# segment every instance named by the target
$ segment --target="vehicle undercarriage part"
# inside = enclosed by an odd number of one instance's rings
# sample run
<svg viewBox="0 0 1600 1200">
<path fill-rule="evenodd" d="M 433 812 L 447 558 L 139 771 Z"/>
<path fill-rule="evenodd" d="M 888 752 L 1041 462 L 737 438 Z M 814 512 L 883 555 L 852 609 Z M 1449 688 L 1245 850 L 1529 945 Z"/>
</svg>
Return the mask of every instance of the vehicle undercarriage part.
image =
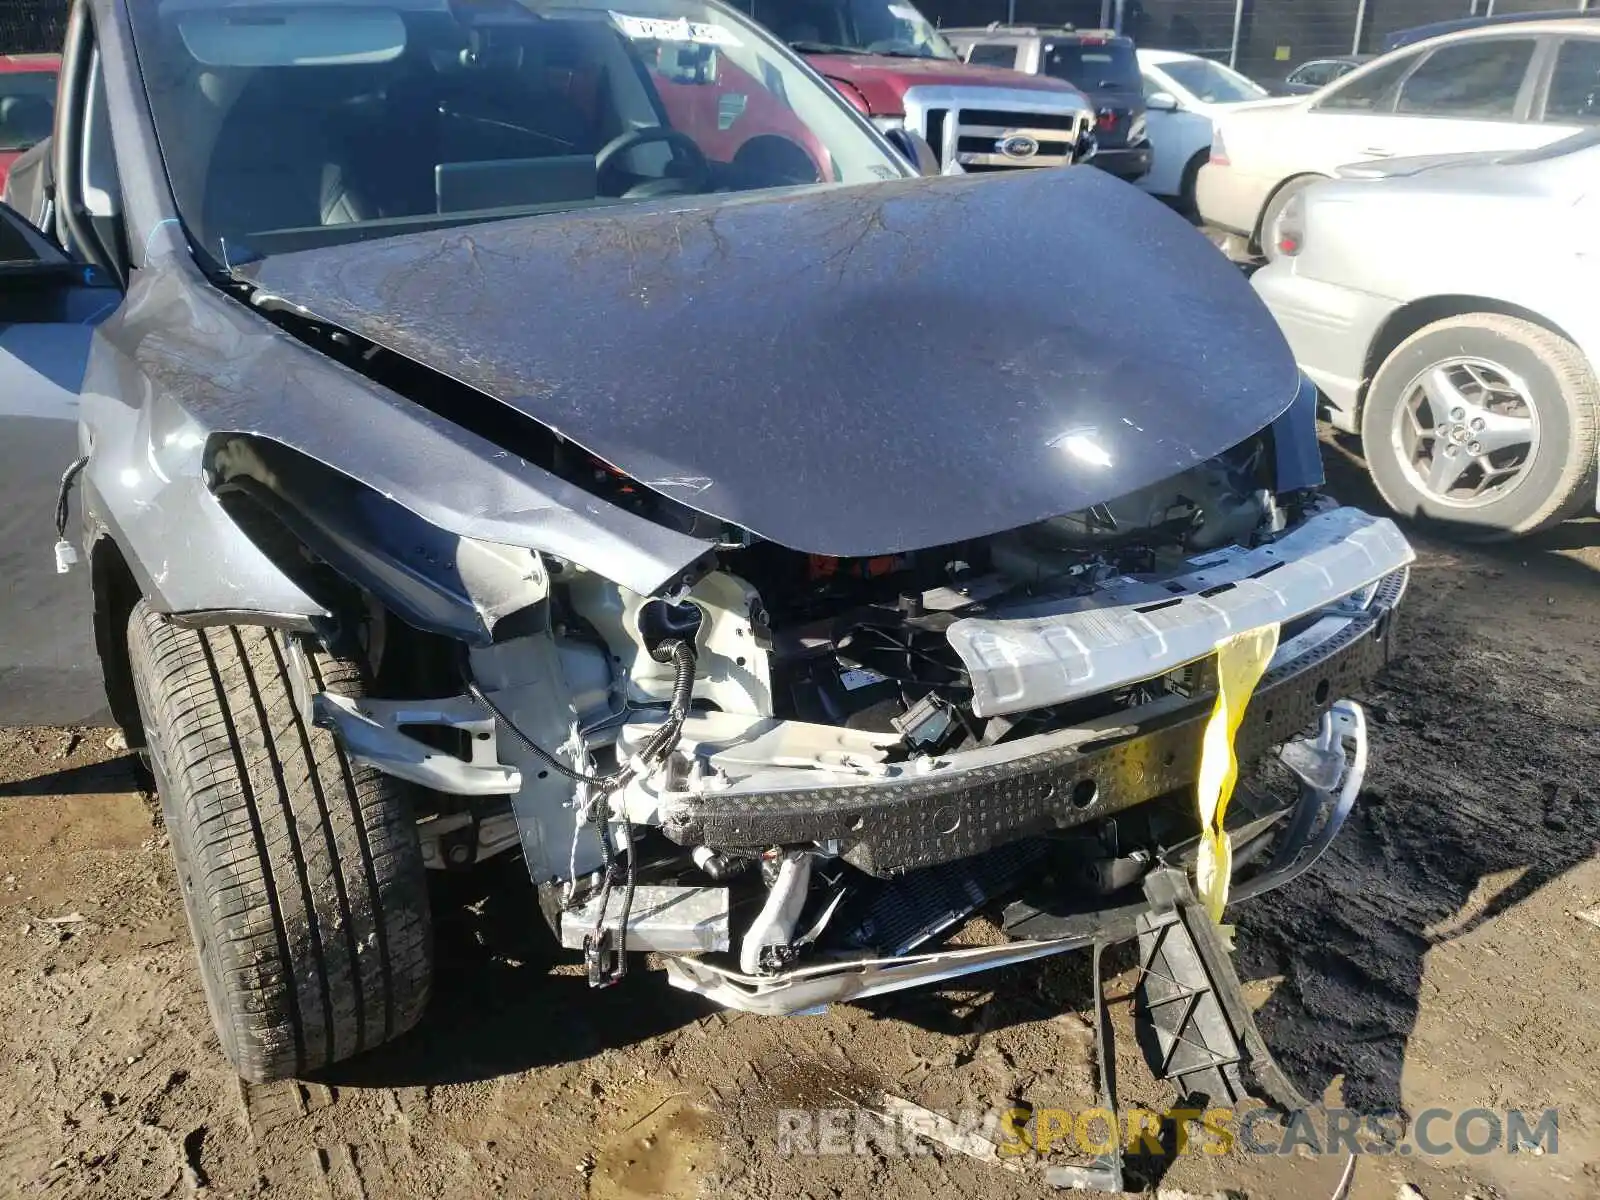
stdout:
<svg viewBox="0 0 1600 1200">
<path fill-rule="evenodd" d="M 494 735 L 494 721 L 467 696 L 422 700 L 355 699 L 320 691 L 312 698 L 311 719 L 317 725 L 337 731 L 352 760 L 413 783 L 445 793 L 463 796 L 512 795 L 522 788 L 521 771 L 501 763 Z M 419 730 L 426 727 L 459 731 L 466 736 L 467 757 L 463 758 L 409 735 L 405 729 Z"/>
<path fill-rule="evenodd" d="M 725 888 L 642 885 L 636 891 L 625 934 L 628 949 L 669 953 L 709 953 L 726 951 L 731 947 L 729 890 Z M 582 950 L 593 937 L 596 923 L 603 920 L 603 926 L 619 945 L 623 940 L 621 913 L 601 914 L 599 892 L 580 905 L 563 911 L 560 918 L 560 938 L 564 948 Z"/>
<path fill-rule="evenodd" d="M 1140 955 L 1140 977 L 1136 990 L 1135 1027 L 1154 1076 L 1176 1083 L 1180 1103 L 1233 1106 L 1259 1093 L 1281 1112 L 1299 1111 L 1310 1103 L 1285 1075 L 1261 1038 L 1218 930 L 1191 889 L 1188 874 L 1179 868 L 1161 866 L 1147 875 L 1142 886 L 1149 908 L 1136 918 Z M 1092 944 L 1095 1042 L 1101 1094 L 1099 1104 L 1109 1115 L 1109 1146 L 1088 1165 L 1054 1165 L 1044 1171 L 1045 1184 L 1056 1188 L 1120 1193 L 1126 1190 L 1115 1069 L 1116 1057 L 1101 959 L 1109 940 L 1098 939 Z"/>
<path fill-rule="evenodd" d="M 476 808 L 450 813 L 437 813 L 418 819 L 418 833 L 425 867 L 440 870 L 460 870 L 513 848 L 519 843 L 519 833 L 515 817 L 508 802 L 503 809 L 488 811 Z"/>
<path fill-rule="evenodd" d="M 1042 874 L 1049 839 L 1038 839 L 1009 863 L 974 860 L 926 869 L 886 883 L 905 910 L 863 949 L 837 951 L 824 961 L 761 972 L 736 969 L 709 958 L 672 957 L 665 960 L 669 982 L 728 1007 L 777 1016 L 956 978 L 1108 942 L 1133 940 L 1150 903 L 1132 899 L 1134 889 L 1162 866 L 1187 869 L 1199 839 L 1189 835 L 1148 860 L 1145 872 L 1108 898 L 1084 906 L 1082 897 L 1065 894 L 1059 880 L 1045 880 L 1039 894 L 1026 890 L 1004 910 L 1002 926 L 1010 941 L 996 945 L 901 951 L 900 943 L 926 944 L 918 928 L 935 925 L 947 929 L 1024 878 Z M 1367 759 L 1367 730 L 1360 705 L 1342 699 L 1323 718 L 1315 736 L 1288 744 L 1282 757 L 1291 770 L 1310 751 L 1289 749 L 1304 744 L 1339 757 L 1337 768 L 1324 770 L 1314 780 L 1298 775 L 1299 791 L 1292 802 L 1258 819 L 1242 815 L 1233 830 L 1236 847 L 1232 903 L 1253 897 L 1295 878 L 1315 862 L 1340 830 L 1362 785 Z M 863 918 L 843 922 L 844 942 L 862 944 Z M 965 892 L 969 904 L 957 915 L 951 913 L 951 895 Z M 1252 870 L 1252 865 L 1268 843 L 1275 847 L 1268 865 Z M 869 901 L 867 914 L 894 910 L 880 898 Z M 920 877 L 931 874 L 949 881 L 941 888 Z M 995 890 L 982 886 L 985 869 Z"/>
<path fill-rule="evenodd" d="M 1138 919 L 1141 1001 L 1146 1020 L 1156 1037 L 1156 1074 L 1177 1084 L 1182 1098 L 1204 1097 L 1211 1105 L 1231 1106 L 1259 1091 L 1283 1110 L 1303 1109 L 1309 1103 L 1277 1066 L 1256 1029 L 1219 930 L 1192 891 L 1186 872 L 1170 867 L 1151 872 L 1143 886 L 1152 908 Z"/>
<path fill-rule="evenodd" d="M 785 961 L 783 954 L 792 944 L 795 928 L 806 899 L 811 876 L 812 856 L 805 851 L 790 851 L 775 857 L 777 866 L 763 906 L 743 938 L 740 953 L 740 969 L 748 974 L 780 965 Z"/>
</svg>

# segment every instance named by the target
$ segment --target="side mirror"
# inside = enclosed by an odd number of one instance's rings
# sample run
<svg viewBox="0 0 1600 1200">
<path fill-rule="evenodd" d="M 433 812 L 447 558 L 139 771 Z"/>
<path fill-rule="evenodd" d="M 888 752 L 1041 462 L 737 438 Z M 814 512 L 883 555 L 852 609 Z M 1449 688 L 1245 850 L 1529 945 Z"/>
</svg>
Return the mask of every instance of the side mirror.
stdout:
<svg viewBox="0 0 1600 1200">
<path fill-rule="evenodd" d="M 931 176 L 941 174 L 941 169 L 938 159 L 929 143 L 919 133 L 901 127 L 885 131 L 885 137 L 904 158 L 915 167 L 920 175 Z"/>
<path fill-rule="evenodd" d="M 1159 91 L 1147 96 L 1145 102 L 1148 110 L 1166 112 L 1177 111 L 1180 107 L 1178 99 L 1171 92 Z"/>
</svg>

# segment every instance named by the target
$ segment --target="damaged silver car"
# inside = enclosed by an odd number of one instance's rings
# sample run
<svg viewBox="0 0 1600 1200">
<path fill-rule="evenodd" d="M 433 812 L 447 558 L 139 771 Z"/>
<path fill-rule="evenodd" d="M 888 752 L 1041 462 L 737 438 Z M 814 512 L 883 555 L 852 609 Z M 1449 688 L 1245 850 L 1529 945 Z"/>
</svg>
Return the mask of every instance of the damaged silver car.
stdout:
<svg viewBox="0 0 1600 1200">
<path fill-rule="evenodd" d="M 1233 902 L 1292 878 L 1336 835 L 1362 782 L 1368 739 L 1355 693 L 1383 663 L 1412 552 L 1394 526 L 1324 497 L 1311 389 L 1249 286 L 1183 221 L 1098 171 L 918 178 L 905 157 L 767 33 L 713 0 L 638 0 L 627 6 L 431 0 L 79 0 L 71 18 L 55 137 L 13 187 L 4 279 L 10 378 L 71 390 L 81 408 L 80 456 L 62 484 L 60 528 L 76 485 L 110 704 L 155 773 L 212 1014 L 227 1058 L 252 1080 L 302 1074 L 387 1042 L 419 1020 L 432 974 L 425 876 L 520 852 L 542 902 L 526 914 L 584 957 L 593 984 L 616 983 L 636 951 L 657 951 L 673 983 L 735 1008 L 785 1014 L 1122 939 L 1140 939 L 1151 987 L 1211 988 L 1212 1008 L 1162 1020 L 1176 1074 L 1266 1063 L 1190 883 L 1208 820 L 1195 799 L 1221 694 L 1217 648 L 1247 630 L 1273 635 L 1223 750 L 1246 777 L 1227 813 Z M 1221 1017 L 1240 1051 L 1196 1065 L 1182 1023 Z"/>
</svg>

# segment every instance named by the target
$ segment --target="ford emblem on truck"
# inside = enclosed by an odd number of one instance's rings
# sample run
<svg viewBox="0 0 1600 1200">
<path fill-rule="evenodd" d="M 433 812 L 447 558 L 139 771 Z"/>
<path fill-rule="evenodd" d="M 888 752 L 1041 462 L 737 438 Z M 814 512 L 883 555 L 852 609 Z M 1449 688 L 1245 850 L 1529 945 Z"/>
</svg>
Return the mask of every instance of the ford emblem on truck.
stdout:
<svg viewBox="0 0 1600 1200">
<path fill-rule="evenodd" d="M 997 150 L 1007 157 L 1020 160 L 1033 158 L 1038 152 L 1039 144 L 1036 139 L 1025 135 L 1011 135 L 1000 140 L 997 144 Z"/>
</svg>

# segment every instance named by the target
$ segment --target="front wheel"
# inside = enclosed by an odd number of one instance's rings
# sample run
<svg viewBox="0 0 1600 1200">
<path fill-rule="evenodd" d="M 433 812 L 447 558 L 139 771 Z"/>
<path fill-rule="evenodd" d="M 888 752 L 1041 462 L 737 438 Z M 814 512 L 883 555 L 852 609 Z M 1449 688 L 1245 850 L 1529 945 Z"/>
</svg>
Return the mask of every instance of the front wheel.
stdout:
<svg viewBox="0 0 1600 1200">
<path fill-rule="evenodd" d="M 307 724 L 295 700 L 285 636 L 260 627 L 181 628 L 139 602 L 128 627 L 131 671 L 207 1002 L 224 1054 L 244 1078 L 257 1082 L 303 1075 L 382 1044 L 414 1026 L 426 1005 L 431 979 L 432 949 L 426 880 L 417 833 L 401 783 L 351 763 L 330 732 Z M 312 687 L 358 695 L 360 671 L 307 647 Z"/>
<path fill-rule="evenodd" d="M 1557 524 L 1594 501 L 1600 387 L 1584 355 L 1566 338 L 1532 322 L 1506 315 L 1479 313 L 1449 318 L 1427 326 L 1400 344 L 1376 371 L 1363 408 L 1361 426 L 1364 456 L 1377 489 L 1395 512 L 1451 524 L 1460 534 L 1481 541 L 1529 534 Z"/>
</svg>

